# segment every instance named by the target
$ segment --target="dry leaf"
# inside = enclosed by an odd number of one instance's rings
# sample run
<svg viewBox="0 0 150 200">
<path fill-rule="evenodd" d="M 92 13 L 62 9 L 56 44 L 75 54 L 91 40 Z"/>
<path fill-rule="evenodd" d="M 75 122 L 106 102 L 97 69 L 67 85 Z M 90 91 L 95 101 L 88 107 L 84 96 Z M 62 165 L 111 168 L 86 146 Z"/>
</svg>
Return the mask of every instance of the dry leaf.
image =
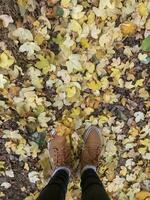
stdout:
<svg viewBox="0 0 150 200">
<path fill-rule="evenodd" d="M 135 196 L 136 200 L 146 200 L 146 198 L 150 197 L 150 192 L 145 191 L 142 191 L 137 193 L 136 194 Z"/>
<path fill-rule="evenodd" d="M 121 25 L 121 31 L 124 36 L 130 36 L 135 34 L 137 30 L 137 25 L 136 24 L 132 22 L 127 21 L 122 24 Z"/>
</svg>

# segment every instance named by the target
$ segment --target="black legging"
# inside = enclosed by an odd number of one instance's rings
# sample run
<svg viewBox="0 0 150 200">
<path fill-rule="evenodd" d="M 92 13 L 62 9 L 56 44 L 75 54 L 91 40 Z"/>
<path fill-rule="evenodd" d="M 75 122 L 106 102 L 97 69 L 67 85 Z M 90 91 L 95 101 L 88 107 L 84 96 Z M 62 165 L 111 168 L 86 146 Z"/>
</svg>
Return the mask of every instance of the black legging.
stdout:
<svg viewBox="0 0 150 200">
<path fill-rule="evenodd" d="M 96 173 L 93 169 L 86 169 L 88 170 L 84 171 L 81 177 L 82 198 L 82 200 L 110 200 L 110 199 L 104 188 L 102 183 Z M 65 200 L 65 196 L 67 191 L 67 188 L 69 180 L 69 175 L 63 170 L 59 170 L 51 179 L 47 185 L 42 191 L 39 196 L 37 200 Z"/>
</svg>

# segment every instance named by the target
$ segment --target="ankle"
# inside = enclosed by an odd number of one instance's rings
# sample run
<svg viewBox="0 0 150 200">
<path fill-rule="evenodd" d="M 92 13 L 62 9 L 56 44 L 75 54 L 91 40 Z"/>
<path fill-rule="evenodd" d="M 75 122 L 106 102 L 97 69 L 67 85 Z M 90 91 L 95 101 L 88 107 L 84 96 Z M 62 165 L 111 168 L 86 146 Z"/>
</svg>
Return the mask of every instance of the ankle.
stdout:
<svg viewBox="0 0 150 200">
<path fill-rule="evenodd" d="M 94 170 L 96 173 L 96 166 L 92 165 L 88 165 L 84 166 L 81 170 L 81 176 L 86 170 L 90 169 Z"/>
<path fill-rule="evenodd" d="M 69 175 L 70 178 L 71 172 L 71 171 L 69 167 L 61 166 L 63 167 L 58 167 L 53 171 L 52 176 L 54 176 L 58 171 L 63 170 Z"/>
</svg>

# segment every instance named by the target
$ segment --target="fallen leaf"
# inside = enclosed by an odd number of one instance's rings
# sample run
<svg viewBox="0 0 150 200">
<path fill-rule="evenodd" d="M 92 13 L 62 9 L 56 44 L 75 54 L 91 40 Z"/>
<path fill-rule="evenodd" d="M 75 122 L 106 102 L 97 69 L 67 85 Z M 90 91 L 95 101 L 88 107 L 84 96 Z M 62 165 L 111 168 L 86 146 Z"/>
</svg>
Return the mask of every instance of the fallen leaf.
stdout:
<svg viewBox="0 0 150 200">
<path fill-rule="evenodd" d="M 18 28 L 14 31 L 13 32 L 12 34 L 15 38 L 20 39 L 18 40 L 22 43 L 29 41 L 33 41 L 33 36 L 30 30 L 23 28 Z"/>
<path fill-rule="evenodd" d="M 75 96 L 76 92 L 76 88 L 74 87 L 69 87 L 66 89 L 66 93 L 68 98 L 73 98 L 71 97 Z"/>
<path fill-rule="evenodd" d="M 39 68 L 37 69 L 42 69 L 43 73 L 46 74 L 51 70 L 51 68 L 50 57 L 45 58 L 44 56 L 40 55 L 39 55 L 36 57 L 40 60 L 36 62 L 35 67 Z"/>
<path fill-rule="evenodd" d="M 37 52 L 41 50 L 41 49 L 36 43 L 32 42 L 25 42 L 24 44 L 20 46 L 19 51 L 22 52 L 27 52 L 27 55 L 30 59 L 30 57 L 35 55 L 35 52 Z"/>
<path fill-rule="evenodd" d="M 150 197 L 150 192 L 145 191 L 141 191 L 137 193 L 136 194 L 135 196 L 136 200 L 146 200 L 146 198 Z"/>
<path fill-rule="evenodd" d="M 61 6 L 65 8 L 69 7 L 70 1 L 71 0 L 61 0 Z"/>
<path fill-rule="evenodd" d="M 0 20 L 4 21 L 3 22 L 3 25 L 5 28 L 8 27 L 9 24 L 14 22 L 14 21 L 11 16 L 4 14 L 2 15 L 0 15 Z"/>
<path fill-rule="evenodd" d="M 14 177 L 14 173 L 13 170 L 6 170 L 5 172 L 6 176 L 13 178 Z"/>
<path fill-rule="evenodd" d="M 3 188 L 7 189 L 11 187 L 11 184 L 7 182 L 3 182 L 1 185 L 1 187 L 5 187 Z"/>
<path fill-rule="evenodd" d="M 141 16 L 147 16 L 148 14 L 148 9 L 144 3 L 140 3 L 138 6 L 138 11 Z"/>
<path fill-rule="evenodd" d="M 7 83 L 7 81 L 4 77 L 3 74 L 0 74 L 0 89 L 3 89 L 5 84 Z"/>
<path fill-rule="evenodd" d="M 81 56 L 77 54 L 71 54 L 73 55 L 69 56 L 69 59 L 66 63 L 67 69 L 69 73 L 75 72 L 78 71 L 82 71 L 82 66 L 80 62 L 80 60 Z"/>
<path fill-rule="evenodd" d="M 29 172 L 28 176 L 31 183 L 35 183 L 40 180 L 39 177 L 39 173 L 35 171 L 30 171 L 32 172 Z"/>
<path fill-rule="evenodd" d="M 150 36 L 146 37 L 142 42 L 141 49 L 144 51 L 149 52 L 150 50 Z"/>
<path fill-rule="evenodd" d="M 71 21 L 69 25 L 69 29 L 72 31 L 76 32 L 80 35 L 82 31 L 82 27 L 81 26 L 78 22 L 79 21 L 74 20 L 71 20 Z"/>
<path fill-rule="evenodd" d="M 144 114 L 143 113 L 139 111 L 140 112 L 135 112 L 134 115 L 136 123 L 141 122 L 139 121 L 144 120 Z"/>
<path fill-rule="evenodd" d="M 88 39 L 84 38 L 83 37 L 80 41 L 81 45 L 85 48 L 89 48 L 89 46 Z"/>
<path fill-rule="evenodd" d="M 87 87 L 92 90 L 95 91 L 100 89 L 102 85 L 101 86 L 101 82 L 96 80 L 91 80 L 93 81 L 89 81 L 87 84 Z"/>
<path fill-rule="evenodd" d="M 121 24 L 121 31 L 124 36 L 130 36 L 135 34 L 137 30 L 137 25 L 136 24 L 132 22 L 127 21 Z"/>
<path fill-rule="evenodd" d="M 50 117 L 46 117 L 46 113 L 44 112 L 42 113 L 40 113 L 39 117 L 38 115 L 38 120 L 42 128 L 43 127 L 48 127 L 47 122 L 50 121 L 51 118 Z"/>
<path fill-rule="evenodd" d="M 13 57 L 12 57 L 8 51 L 6 51 L 0 54 L 0 68 L 6 68 L 7 69 L 14 64 L 15 61 Z"/>
<path fill-rule="evenodd" d="M 135 86 L 138 87 L 138 86 L 142 87 L 143 85 L 144 79 L 140 79 L 136 81 Z"/>
</svg>

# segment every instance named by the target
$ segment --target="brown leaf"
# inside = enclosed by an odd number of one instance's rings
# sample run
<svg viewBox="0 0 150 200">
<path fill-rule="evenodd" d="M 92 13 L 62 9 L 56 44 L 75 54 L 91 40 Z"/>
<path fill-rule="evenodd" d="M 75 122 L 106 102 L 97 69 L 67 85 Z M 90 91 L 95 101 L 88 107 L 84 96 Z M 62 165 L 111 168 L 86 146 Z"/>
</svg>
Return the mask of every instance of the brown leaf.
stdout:
<svg viewBox="0 0 150 200">
<path fill-rule="evenodd" d="M 137 25 L 136 24 L 132 22 L 127 21 L 122 24 L 121 25 L 121 31 L 124 36 L 130 36 L 135 34 L 137 30 Z"/>
<path fill-rule="evenodd" d="M 150 192 L 144 191 L 140 191 L 142 192 L 138 192 L 135 196 L 136 200 L 146 200 L 146 198 L 150 197 Z"/>
<path fill-rule="evenodd" d="M 9 89 L 9 95 L 12 97 L 19 95 L 20 87 L 15 86 L 11 86 Z"/>
<path fill-rule="evenodd" d="M 85 106 L 96 109 L 99 107 L 100 101 L 100 97 L 94 97 L 90 96 L 92 97 L 87 97 L 86 100 L 85 104 L 87 105 Z"/>
</svg>

